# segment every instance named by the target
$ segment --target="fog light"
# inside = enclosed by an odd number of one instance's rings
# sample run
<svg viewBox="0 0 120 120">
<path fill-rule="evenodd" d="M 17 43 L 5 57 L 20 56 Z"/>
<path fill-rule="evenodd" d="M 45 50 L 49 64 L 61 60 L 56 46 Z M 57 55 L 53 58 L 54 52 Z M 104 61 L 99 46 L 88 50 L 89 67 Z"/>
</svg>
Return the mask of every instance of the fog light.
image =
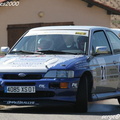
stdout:
<svg viewBox="0 0 120 120">
<path fill-rule="evenodd" d="M 66 82 L 61 82 L 60 84 L 60 88 L 62 88 L 63 89 L 68 88 L 68 83 Z"/>
<path fill-rule="evenodd" d="M 60 84 L 58 82 L 54 82 L 49 84 L 49 88 L 54 89 L 59 89 L 60 88 Z"/>
<path fill-rule="evenodd" d="M 68 84 L 70 83 L 64 82 L 60 82 L 62 83 L 56 82 L 52 82 L 54 83 L 49 83 L 49 88 L 54 89 L 64 89 L 68 88 Z"/>
</svg>

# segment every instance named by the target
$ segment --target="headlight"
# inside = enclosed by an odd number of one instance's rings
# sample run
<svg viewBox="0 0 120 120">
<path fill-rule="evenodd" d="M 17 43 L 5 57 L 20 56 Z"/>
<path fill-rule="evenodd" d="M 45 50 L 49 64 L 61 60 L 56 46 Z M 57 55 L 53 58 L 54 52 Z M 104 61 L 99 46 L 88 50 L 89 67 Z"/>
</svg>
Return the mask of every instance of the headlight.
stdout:
<svg viewBox="0 0 120 120">
<path fill-rule="evenodd" d="M 47 78 L 73 78 L 74 76 L 74 71 L 70 70 L 50 70 L 52 71 L 48 71 L 45 75 L 44 77 Z"/>
</svg>

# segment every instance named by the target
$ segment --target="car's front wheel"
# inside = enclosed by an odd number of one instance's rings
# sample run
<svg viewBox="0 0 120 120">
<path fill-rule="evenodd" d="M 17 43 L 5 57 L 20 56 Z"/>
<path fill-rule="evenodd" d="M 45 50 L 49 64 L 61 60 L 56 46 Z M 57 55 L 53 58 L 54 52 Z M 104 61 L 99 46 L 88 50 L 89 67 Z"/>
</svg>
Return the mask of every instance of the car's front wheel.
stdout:
<svg viewBox="0 0 120 120">
<path fill-rule="evenodd" d="M 78 112 L 87 112 L 88 108 L 88 84 L 87 80 L 88 82 L 88 77 L 85 75 L 83 75 L 80 80 L 77 92 L 76 99 L 75 110 Z"/>
</svg>

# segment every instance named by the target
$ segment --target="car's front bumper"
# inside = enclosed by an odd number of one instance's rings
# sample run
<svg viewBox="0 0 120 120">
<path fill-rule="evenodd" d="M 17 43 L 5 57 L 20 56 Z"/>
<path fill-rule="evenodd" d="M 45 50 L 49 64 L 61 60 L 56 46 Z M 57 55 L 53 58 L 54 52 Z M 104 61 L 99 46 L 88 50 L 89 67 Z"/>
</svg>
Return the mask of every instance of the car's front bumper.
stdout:
<svg viewBox="0 0 120 120">
<path fill-rule="evenodd" d="M 44 103 L 46 104 L 50 103 L 63 102 L 75 102 L 76 100 L 76 94 L 79 82 L 79 78 L 74 78 L 72 79 L 50 79 L 32 80 L 1 80 L 0 83 L 1 83 L 0 88 L 0 104 L 15 105 L 39 105 Z M 35 93 L 7 93 L 6 91 L 6 87 L 9 86 L 35 86 L 36 90 Z M 68 83 L 67 86 L 67 88 L 61 88 L 60 84 L 62 83 Z"/>
</svg>

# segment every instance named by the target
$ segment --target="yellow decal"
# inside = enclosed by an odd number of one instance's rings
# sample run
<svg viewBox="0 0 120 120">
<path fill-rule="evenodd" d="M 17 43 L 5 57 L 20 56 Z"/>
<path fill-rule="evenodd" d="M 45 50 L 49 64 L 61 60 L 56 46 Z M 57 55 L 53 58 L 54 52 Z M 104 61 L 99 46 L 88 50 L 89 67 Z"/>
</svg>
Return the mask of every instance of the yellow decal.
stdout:
<svg viewBox="0 0 120 120">
<path fill-rule="evenodd" d="M 74 34 L 86 35 L 86 32 L 77 32 Z"/>
</svg>

